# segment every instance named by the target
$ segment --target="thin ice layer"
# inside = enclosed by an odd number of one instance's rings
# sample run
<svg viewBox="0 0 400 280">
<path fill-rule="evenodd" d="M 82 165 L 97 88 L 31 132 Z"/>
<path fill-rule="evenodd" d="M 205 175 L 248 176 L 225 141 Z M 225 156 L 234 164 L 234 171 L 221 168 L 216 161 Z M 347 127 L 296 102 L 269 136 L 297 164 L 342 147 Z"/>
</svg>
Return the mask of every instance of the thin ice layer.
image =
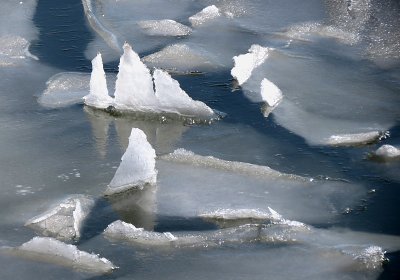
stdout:
<svg viewBox="0 0 400 280">
<path fill-rule="evenodd" d="M 267 58 L 269 54 L 270 49 L 263 47 L 259 45 L 252 45 L 249 50 L 247 54 L 243 54 L 233 57 L 234 63 L 235 64 L 231 71 L 231 75 L 237 80 L 239 85 L 241 85 L 247 81 L 250 77 L 254 69 L 260 66 Z"/>
<path fill-rule="evenodd" d="M 214 5 L 212 5 L 205 7 L 205 8 L 196 14 L 190 17 L 189 18 L 190 23 L 191 21 L 192 26 L 196 27 L 201 25 L 214 19 L 220 16 L 221 16 L 221 14 L 218 8 Z"/>
<path fill-rule="evenodd" d="M 192 99 L 188 96 L 186 92 L 181 89 L 178 81 L 174 80 L 167 72 L 157 69 L 156 69 L 153 74 L 155 89 L 155 95 L 158 100 L 163 111 L 170 111 L 175 112 L 182 115 L 188 116 L 192 115 L 197 116 L 212 117 L 214 114 L 213 110 L 201 101 L 196 101 Z"/>
<path fill-rule="evenodd" d="M 42 214 L 33 218 L 26 222 L 25 226 L 33 229 L 37 232 L 39 232 L 43 235 L 53 237 L 60 240 L 66 241 L 79 240 L 83 223 L 94 205 L 94 201 L 92 198 L 82 195 L 77 195 L 69 198 Z"/>
<path fill-rule="evenodd" d="M 149 35 L 154 36 L 185 36 L 189 35 L 193 30 L 189 27 L 173 20 L 169 19 L 162 20 L 146 20 L 138 22 L 139 27 L 142 28 L 143 32 Z"/>
<path fill-rule="evenodd" d="M 262 211 L 268 211 L 268 205 L 289 219 L 304 222 L 326 222 L 334 219 L 348 207 L 353 207 L 363 197 L 364 191 L 360 186 L 340 181 L 320 180 L 303 177 L 291 174 L 285 174 L 267 167 L 237 162 L 224 161 L 216 158 L 196 155 L 189 152 L 180 151 L 164 156 L 157 163 L 158 173 L 157 213 L 168 216 L 195 217 L 204 212 L 217 210 L 223 208 L 235 210 L 240 209 L 256 208 Z"/>
<path fill-rule="evenodd" d="M 106 108 L 112 104 L 113 100 L 109 95 L 108 92 L 106 77 L 103 67 L 102 58 L 100 52 L 92 61 L 92 70 L 90 80 L 90 93 L 83 98 L 86 105 L 91 106 L 98 108 Z"/>
<path fill-rule="evenodd" d="M 67 244 L 49 237 L 34 237 L 34 238 L 18 247 L 11 249 L 12 254 L 37 261 L 46 262 L 69 267 L 75 270 L 97 274 L 109 273 L 118 268 L 105 258 L 100 258 L 98 255 L 79 250 L 76 246 Z"/>
<path fill-rule="evenodd" d="M 156 182 L 157 172 L 155 168 L 155 159 L 156 155 L 154 150 L 148 142 L 144 132 L 136 128 L 132 128 L 131 134 L 129 138 L 129 144 L 127 149 L 122 157 L 120 166 L 118 168 L 105 193 L 108 195 L 115 193 L 121 192 L 133 187 L 143 188 L 147 184 L 155 184 Z"/>
<path fill-rule="evenodd" d="M 154 94 L 152 77 L 149 70 L 141 61 L 137 53 L 134 52 L 129 44 L 125 43 L 124 46 L 124 52 L 120 59 L 119 70 L 116 83 L 115 92 L 115 105 L 122 108 L 137 107 L 156 107 L 158 103 Z"/>
</svg>

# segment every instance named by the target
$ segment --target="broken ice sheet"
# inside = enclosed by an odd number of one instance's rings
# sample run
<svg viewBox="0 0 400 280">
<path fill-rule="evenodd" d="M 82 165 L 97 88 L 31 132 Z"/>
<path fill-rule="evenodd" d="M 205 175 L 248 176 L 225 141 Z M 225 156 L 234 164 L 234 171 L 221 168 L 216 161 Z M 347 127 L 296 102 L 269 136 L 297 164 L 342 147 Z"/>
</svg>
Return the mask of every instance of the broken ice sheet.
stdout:
<svg viewBox="0 0 400 280">
<path fill-rule="evenodd" d="M 79 250 L 76 246 L 67 244 L 52 238 L 46 237 L 34 237 L 34 238 L 18 247 L 12 248 L 1 248 L 7 252 L 17 256 L 35 261 L 50 263 L 59 265 L 69 267 L 75 270 L 97 274 L 111 273 L 116 268 L 110 261 L 95 254 L 91 254 L 84 251 Z"/>
<path fill-rule="evenodd" d="M 86 218 L 90 213 L 95 203 L 93 199 L 87 196 L 81 195 L 76 195 L 68 198 L 44 213 L 31 219 L 24 225 L 31 228 L 45 236 L 49 236 L 64 241 L 78 241 L 81 235 L 81 228 Z"/>
<path fill-rule="evenodd" d="M 284 174 L 266 167 L 236 162 L 225 161 L 212 157 L 199 156 L 185 150 L 178 150 L 172 154 L 161 157 L 157 162 L 158 175 L 157 208 L 157 213 L 169 216 L 196 217 L 198 214 L 223 208 L 235 209 L 248 208 L 256 208 L 264 211 L 268 205 L 289 219 L 309 223 L 326 222 L 332 220 L 346 208 L 355 204 L 365 193 L 361 186 L 340 181 L 320 180 L 315 180 L 290 174 Z"/>
<path fill-rule="evenodd" d="M 399 103 L 400 99 L 394 90 L 384 86 L 374 79 L 373 75 L 368 67 L 363 67 L 362 63 L 346 64 L 338 64 L 328 57 L 311 56 L 301 56 L 277 50 L 272 52 L 264 64 L 253 71 L 251 78 L 241 86 L 247 94 L 252 95 L 258 92 L 262 80 L 266 77 L 280 88 L 285 96 L 283 100 L 272 113 L 275 121 L 289 130 L 304 138 L 311 145 L 331 145 L 331 136 L 339 139 L 341 135 L 354 135 L 354 139 L 350 139 L 351 144 L 357 143 L 357 138 L 361 138 L 360 143 L 369 142 L 373 140 L 379 140 L 379 136 L 366 141 L 362 133 L 379 133 L 387 130 L 394 125 L 400 114 L 395 105 Z M 342 143 L 336 141 L 333 145 L 339 145 Z"/>
</svg>

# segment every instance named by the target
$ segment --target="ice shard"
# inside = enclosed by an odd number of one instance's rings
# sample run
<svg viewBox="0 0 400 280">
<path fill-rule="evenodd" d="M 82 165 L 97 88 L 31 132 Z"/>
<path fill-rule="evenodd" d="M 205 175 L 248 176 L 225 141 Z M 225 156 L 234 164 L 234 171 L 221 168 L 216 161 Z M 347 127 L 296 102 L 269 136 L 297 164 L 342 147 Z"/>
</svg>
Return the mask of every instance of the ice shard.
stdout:
<svg viewBox="0 0 400 280">
<path fill-rule="evenodd" d="M 92 69 L 90 81 L 90 94 L 84 97 L 84 103 L 89 106 L 104 109 L 111 105 L 113 103 L 113 99 L 109 96 L 108 91 L 106 77 L 103 67 L 102 57 L 99 52 L 96 57 L 92 61 Z"/>
<path fill-rule="evenodd" d="M 211 117 L 214 115 L 214 111 L 201 101 L 196 101 L 189 97 L 185 91 L 180 88 L 179 82 L 173 79 L 167 72 L 157 69 L 153 73 L 155 88 L 155 93 L 158 100 L 163 111 L 170 111 L 175 112 L 179 114 L 188 116 L 207 117 Z"/>
<path fill-rule="evenodd" d="M 110 262 L 110 261 L 95 254 L 91 254 L 80 250 L 74 245 L 69 245 L 55 239 L 47 237 L 34 237 L 34 238 L 18 247 L 9 249 L 9 253 L 36 261 L 45 262 L 59 265 L 69 267 L 75 270 L 85 272 L 96 274 L 103 274 L 112 272 L 117 267 Z"/>
<path fill-rule="evenodd" d="M 196 27 L 201 25 L 207 22 L 220 16 L 221 16 L 221 14 L 219 10 L 215 5 L 211 5 L 211 6 L 206 7 L 202 10 L 196 14 L 190 17 L 189 18 L 190 23 L 191 21 L 192 26 Z"/>
<path fill-rule="evenodd" d="M 231 71 L 231 75 L 238 81 L 239 85 L 241 85 L 247 81 L 250 77 L 254 69 L 260 66 L 267 58 L 269 54 L 270 48 L 263 47 L 259 45 L 252 45 L 249 50 L 248 54 L 243 54 L 233 57 L 234 63 L 235 64 Z"/>
<path fill-rule="evenodd" d="M 157 171 L 155 168 L 155 159 L 156 155 L 154 150 L 148 142 L 144 132 L 136 128 L 132 128 L 131 134 L 129 138 L 129 144 L 127 149 L 122 157 L 121 163 L 116 172 L 105 193 L 106 195 L 110 195 L 125 191 L 131 188 L 142 188 L 148 184 L 152 185 L 156 183 Z"/>
<path fill-rule="evenodd" d="M 78 241 L 81 235 L 81 228 L 86 218 L 94 205 L 94 200 L 91 198 L 84 195 L 75 195 L 63 201 L 59 204 L 42 214 L 27 221 L 25 225 L 26 226 L 35 230 L 43 235 L 53 237 L 60 240 L 67 241 Z"/>
<path fill-rule="evenodd" d="M 151 107 L 157 107 L 158 103 L 154 94 L 152 77 L 149 70 L 140 59 L 137 53 L 134 52 L 129 44 L 125 43 L 124 46 L 124 52 L 120 59 L 119 70 L 116 83 L 115 92 L 115 102 L 116 106 L 122 109 L 136 109 L 138 110 Z"/>
<path fill-rule="evenodd" d="M 400 159 L 400 149 L 394 146 L 385 144 L 387 145 L 383 145 L 375 151 L 373 155 L 378 158 L 381 159 L 385 160 Z"/>
</svg>

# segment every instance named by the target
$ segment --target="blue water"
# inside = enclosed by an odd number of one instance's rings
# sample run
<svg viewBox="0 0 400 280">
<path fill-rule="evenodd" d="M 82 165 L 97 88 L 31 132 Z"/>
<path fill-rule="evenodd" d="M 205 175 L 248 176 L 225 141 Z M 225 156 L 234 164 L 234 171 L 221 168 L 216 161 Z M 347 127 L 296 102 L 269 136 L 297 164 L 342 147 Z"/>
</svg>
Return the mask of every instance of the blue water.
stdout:
<svg viewBox="0 0 400 280">
<path fill-rule="evenodd" d="M 356 147 L 333 147 L 313 146 L 275 121 L 274 117 L 264 118 L 260 111 L 260 104 L 250 102 L 240 89 L 232 91 L 232 78 L 228 71 L 206 73 L 202 75 L 178 75 L 174 76 L 192 98 L 203 101 L 211 107 L 227 114 L 221 123 L 234 127 L 245 127 L 269 140 L 268 146 L 256 141 L 249 146 L 246 138 L 234 149 L 228 145 L 229 141 L 218 135 L 218 123 L 215 136 L 217 141 L 207 141 L 208 136 L 212 137 L 212 126 L 195 126 L 185 133 L 175 146 L 185 148 L 199 154 L 210 155 L 227 160 L 240 161 L 269 166 L 283 172 L 315 177 L 322 175 L 346 180 L 364 185 L 370 191 L 366 198 L 358 202 L 349 214 L 341 214 L 338 218 L 312 225 L 319 228 L 344 227 L 354 230 L 400 236 L 400 224 L 398 218 L 400 202 L 399 162 L 382 163 L 368 160 L 367 154 L 378 148 L 378 144 Z M 9 112 L 11 118 L 19 119 L 32 129 L 26 132 L 24 126 L 16 127 L 2 139 L 5 157 L 1 160 L 1 166 L 4 170 L 3 185 L 19 185 L 12 169 L 24 170 L 25 174 L 19 181 L 22 185 L 43 186 L 44 191 L 33 195 L 33 201 L 45 203 L 46 198 L 55 199 L 62 194 L 81 193 L 100 194 L 111 178 L 114 171 L 111 166 L 117 166 L 124 149 L 118 139 L 116 128 L 110 127 L 106 146 L 107 154 L 105 158 L 97 156 L 90 119 L 80 104 L 60 109 L 44 109 L 36 101 L 36 97 L 44 87 L 45 79 L 37 83 L 33 97 L 27 91 L 15 98 L 27 98 L 17 111 Z M 31 44 L 30 51 L 44 64 L 62 71 L 91 72 L 91 65 L 83 53 L 94 36 L 87 26 L 81 2 L 77 0 L 63 1 L 39 0 L 33 21 L 40 31 L 38 39 Z M 200 259 L 205 262 L 203 269 L 211 269 L 215 278 L 225 273 L 224 268 L 213 267 L 207 258 L 207 249 L 193 254 L 160 252 L 147 254 L 137 250 L 132 257 L 132 250 L 111 244 L 99 249 L 99 253 L 109 258 L 122 257 L 115 262 L 122 268 L 111 275 L 89 279 L 114 279 L 126 275 L 127 279 L 135 279 L 136 273 L 146 279 L 156 279 L 162 275 L 171 275 L 172 271 L 182 269 L 181 277 L 185 279 L 198 279 L 184 269 Z M 96 206 L 98 210 L 93 214 L 81 246 L 89 248 L 102 230 L 120 214 L 114 213 L 107 201 L 99 199 Z M 186 231 L 215 229 L 213 225 L 200 220 L 157 216 L 154 231 Z M 21 226 L 20 221 L 0 229 L 0 240 L 11 240 L 15 246 L 34 234 Z M 400 279 L 400 252 L 386 254 L 389 259 L 379 279 Z M 37 269 L 32 279 L 77 279 L 80 277 L 69 272 L 59 271 L 55 274 Z M 385 70 L 376 67 L 375 78 L 400 94 L 399 80 L 387 81 L 387 73 L 396 72 L 396 67 Z M 263 245 L 248 245 L 233 251 L 241 251 L 242 257 L 270 249 Z M 400 123 L 397 119 L 397 126 L 390 129 L 390 136 L 385 143 L 400 146 Z M 76 168 L 80 170 L 83 176 L 62 181 L 55 177 L 67 173 Z M 105 63 L 105 72 L 118 73 L 118 61 Z M 255 275 L 248 272 L 237 279 L 259 279 L 261 275 Z M 137 219 L 134 213 L 127 212 L 122 218 L 128 221 Z M 17 199 L 9 204 L 23 204 L 29 196 Z M 160 272 L 154 273 L 152 265 L 161 265 Z M 345 57 L 335 63 L 341 64 L 349 63 Z M 388 169 L 397 177 L 385 176 Z M 24 273 L 14 279 L 24 279 Z M 12 272 L 4 272 L 7 278 Z M 29 173 L 34 179 L 29 182 Z M 21 160 L 27 163 L 21 167 Z M 7 102 L 13 103 L 11 96 Z M 142 57 L 148 53 L 139 53 Z M 23 155 L 30 155 L 28 160 Z M 41 168 L 42 162 L 46 169 Z"/>
</svg>

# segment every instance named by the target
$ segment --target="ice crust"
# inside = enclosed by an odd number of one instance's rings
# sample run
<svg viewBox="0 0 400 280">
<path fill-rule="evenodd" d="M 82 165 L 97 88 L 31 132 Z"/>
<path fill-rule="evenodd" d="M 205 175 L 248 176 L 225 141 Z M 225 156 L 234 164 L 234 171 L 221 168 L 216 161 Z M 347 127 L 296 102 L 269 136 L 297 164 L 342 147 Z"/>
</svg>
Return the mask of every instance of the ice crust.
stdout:
<svg viewBox="0 0 400 280">
<path fill-rule="evenodd" d="M 90 87 L 90 94 L 84 98 L 86 105 L 102 109 L 112 106 L 116 109 L 123 112 L 128 111 L 148 113 L 171 113 L 181 115 L 188 117 L 211 118 L 216 116 L 213 110 L 202 102 L 192 100 L 180 87 L 179 83 L 175 80 L 167 73 L 156 69 L 152 77 L 149 69 L 140 59 L 138 55 L 134 52 L 129 44 L 124 44 L 124 54 L 121 56 L 114 94 L 114 100 L 108 96 L 106 82 L 102 65 L 101 57 L 99 55 L 94 59 Z M 153 88 L 153 79 L 154 79 L 155 92 Z"/>
<path fill-rule="evenodd" d="M 263 64 L 268 57 L 269 53 L 271 49 L 269 48 L 263 47 L 259 45 L 252 45 L 249 50 L 247 54 L 243 54 L 233 57 L 234 63 L 235 64 L 231 71 L 231 75 L 237 80 L 239 85 L 241 85 L 247 81 L 250 77 L 254 69 L 258 67 Z"/>
<path fill-rule="evenodd" d="M 189 18 L 190 23 L 191 21 L 192 26 L 196 27 L 201 25 L 214 19 L 220 16 L 221 16 L 221 14 L 218 8 L 214 5 L 209 5 L 211 6 L 206 7 L 202 10 L 196 14 L 190 17 Z"/>
<path fill-rule="evenodd" d="M 95 254 L 91 254 L 80 250 L 74 245 L 69 245 L 55 239 L 47 237 L 34 237 L 34 238 L 18 247 L 12 249 L 12 254 L 37 261 L 46 262 L 69 267 L 75 270 L 97 274 L 103 274 L 112 272 L 112 270 L 118 268 L 110 262 L 110 261 Z"/>
<path fill-rule="evenodd" d="M 152 185 L 156 183 L 157 171 L 155 168 L 155 158 L 156 156 L 155 151 L 148 142 L 144 132 L 136 128 L 132 128 L 131 134 L 129 138 L 129 144 L 127 149 L 122 157 L 120 166 L 118 168 L 105 193 L 107 195 L 109 195 L 125 191 L 131 188 L 142 188 L 147 184 Z"/>
<path fill-rule="evenodd" d="M 396 159 L 400 158 L 400 149 L 394 146 L 385 144 L 387 145 L 383 145 L 375 151 L 374 155 L 380 158 L 387 159 Z"/>
<path fill-rule="evenodd" d="M 326 144 L 329 145 L 335 146 L 358 145 L 366 144 L 375 142 L 381 139 L 385 134 L 384 132 L 378 131 L 372 131 L 372 132 L 349 134 L 333 135 L 329 137 L 326 141 Z"/>
<path fill-rule="evenodd" d="M 189 27 L 173 20 L 167 19 L 162 20 L 149 20 L 139 21 L 138 24 L 146 34 L 153 36 L 185 36 L 189 35 L 193 30 Z"/>
<path fill-rule="evenodd" d="M 43 235 L 53 237 L 60 240 L 67 241 L 79 241 L 81 234 L 81 228 L 85 220 L 95 203 L 93 199 L 84 195 L 76 195 L 68 198 L 46 212 L 35 217 L 26 222 L 25 226 L 33 229 Z"/>
</svg>

